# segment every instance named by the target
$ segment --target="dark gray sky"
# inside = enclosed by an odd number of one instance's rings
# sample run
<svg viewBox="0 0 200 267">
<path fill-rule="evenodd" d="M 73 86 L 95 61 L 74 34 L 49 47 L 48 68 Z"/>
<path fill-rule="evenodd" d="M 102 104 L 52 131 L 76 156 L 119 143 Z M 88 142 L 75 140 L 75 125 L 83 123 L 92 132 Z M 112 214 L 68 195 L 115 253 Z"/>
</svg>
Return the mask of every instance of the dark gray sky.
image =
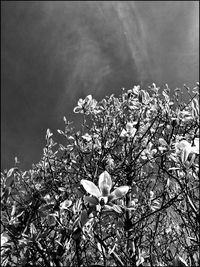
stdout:
<svg viewBox="0 0 200 267">
<path fill-rule="evenodd" d="M 63 116 L 77 125 L 79 121 L 78 115 L 73 114 L 73 110 L 79 98 L 91 94 L 98 100 L 112 93 L 119 94 L 122 87 L 129 88 L 136 84 L 146 85 L 155 82 L 162 86 L 167 82 L 172 89 L 185 83 L 192 87 L 199 78 L 199 1 L 71 1 L 1 1 L 1 169 L 13 167 L 15 155 L 20 159 L 22 169 L 29 169 L 32 163 L 37 163 L 40 159 L 45 142 L 46 129 L 50 128 L 55 135 L 55 141 L 60 140 L 55 130 L 63 128 Z"/>
</svg>

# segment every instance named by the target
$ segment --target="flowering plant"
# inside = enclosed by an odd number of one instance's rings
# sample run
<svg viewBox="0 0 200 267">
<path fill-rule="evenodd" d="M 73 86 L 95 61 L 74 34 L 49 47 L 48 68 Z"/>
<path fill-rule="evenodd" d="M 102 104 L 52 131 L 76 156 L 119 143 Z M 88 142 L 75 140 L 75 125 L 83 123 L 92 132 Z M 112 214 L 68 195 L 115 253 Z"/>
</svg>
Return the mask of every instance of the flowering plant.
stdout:
<svg viewBox="0 0 200 267">
<path fill-rule="evenodd" d="M 120 135 L 120 137 L 134 137 L 135 134 L 137 130 L 134 126 L 138 123 L 136 122 L 132 122 L 134 123 L 129 122 L 128 121 L 126 125 L 126 129 L 127 130 L 123 129 Z"/>
<path fill-rule="evenodd" d="M 92 205 L 99 205 L 103 206 L 103 208 L 108 210 L 112 209 L 112 203 L 115 200 L 124 197 L 127 193 L 129 189 L 129 187 L 127 186 L 123 186 L 117 187 L 114 191 L 110 192 L 112 187 L 112 181 L 110 176 L 108 172 L 106 171 L 105 171 L 99 176 L 98 187 L 92 182 L 84 179 L 80 181 L 85 190 L 92 196 L 88 197 L 85 197 L 85 201 L 91 204 Z M 113 208 L 115 211 L 116 209 Z"/>
<path fill-rule="evenodd" d="M 187 140 L 183 140 L 179 142 L 175 143 L 175 152 L 177 156 L 180 156 L 183 163 L 187 161 L 189 155 L 192 154 L 199 154 L 199 138 L 195 138 L 194 140 L 194 144 L 196 145 L 192 146 Z"/>
<path fill-rule="evenodd" d="M 135 86 L 116 97 L 112 95 L 98 102 L 91 95 L 79 100 L 74 112 L 83 117 L 83 123 L 81 128 L 77 133 L 64 116 L 65 131 L 57 130 L 65 138 L 63 144 L 58 144 L 53 141 L 53 133 L 48 129 L 45 137 L 46 143 L 41 160 L 29 170 L 25 171 L 20 170 L 18 159 L 14 167 L 1 173 L 1 266 L 36 266 L 70 266 L 172 266 L 199 266 L 199 152 L 199 101 L 198 85 L 192 90 L 187 90 L 189 99 L 184 106 L 180 94 L 181 88 L 171 92 L 168 86 L 162 89 L 154 84 L 145 90 L 139 86 Z"/>
<path fill-rule="evenodd" d="M 92 110 L 93 112 L 97 104 L 97 102 L 94 98 L 93 100 L 91 95 L 89 95 L 83 100 L 84 99 L 79 99 L 78 104 L 79 105 L 75 107 L 73 111 L 76 113 L 85 113 L 87 116 Z"/>
</svg>

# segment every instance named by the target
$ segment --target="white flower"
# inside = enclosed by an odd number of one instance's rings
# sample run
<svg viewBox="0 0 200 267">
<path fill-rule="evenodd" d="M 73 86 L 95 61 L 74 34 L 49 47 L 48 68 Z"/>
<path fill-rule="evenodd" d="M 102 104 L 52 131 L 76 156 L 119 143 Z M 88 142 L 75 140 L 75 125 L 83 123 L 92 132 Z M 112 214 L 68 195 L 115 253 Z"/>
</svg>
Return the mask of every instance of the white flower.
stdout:
<svg viewBox="0 0 200 267">
<path fill-rule="evenodd" d="M 126 129 L 127 130 L 123 129 L 120 135 L 120 137 L 134 137 L 137 130 L 134 126 L 138 123 L 136 122 L 132 122 L 134 123 L 129 122 L 128 121 L 126 125 Z"/>
<path fill-rule="evenodd" d="M 194 140 L 194 144 L 196 145 L 192 146 L 191 145 L 188 141 L 184 140 L 181 141 L 177 143 L 175 143 L 175 152 L 176 156 L 180 156 L 182 161 L 183 162 L 187 161 L 189 155 L 192 154 L 199 154 L 199 138 L 195 138 Z"/>
<path fill-rule="evenodd" d="M 79 99 L 78 104 L 79 105 L 75 107 L 73 111 L 76 113 L 82 113 L 89 114 L 89 112 L 95 108 L 97 104 L 97 101 L 94 99 L 92 99 L 92 95 L 88 95 L 83 101 L 83 99 Z"/>
<path fill-rule="evenodd" d="M 117 199 L 121 198 L 126 195 L 130 187 L 126 186 L 121 186 L 115 189 L 114 191 L 110 192 L 112 187 L 112 182 L 111 177 L 107 171 L 105 171 L 99 176 L 98 187 L 92 182 L 84 179 L 81 180 L 81 183 L 84 188 L 91 196 L 89 197 L 85 196 L 85 201 L 95 206 L 99 204 L 102 206 L 104 206 L 104 204 L 110 204 L 110 206 L 106 205 L 105 206 L 106 208 L 110 209 L 112 205 L 111 202 Z"/>
<path fill-rule="evenodd" d="M 147 159 L 149 160 L 154 158 L 154 155 L 157 151 L 157 149 L 152 149 L 153 144 L 150 142 L 149 142 L 146 149 L 144 149 L 141 153 L 141 157 L 143 160 L 147 160 Z"/>
</svg>

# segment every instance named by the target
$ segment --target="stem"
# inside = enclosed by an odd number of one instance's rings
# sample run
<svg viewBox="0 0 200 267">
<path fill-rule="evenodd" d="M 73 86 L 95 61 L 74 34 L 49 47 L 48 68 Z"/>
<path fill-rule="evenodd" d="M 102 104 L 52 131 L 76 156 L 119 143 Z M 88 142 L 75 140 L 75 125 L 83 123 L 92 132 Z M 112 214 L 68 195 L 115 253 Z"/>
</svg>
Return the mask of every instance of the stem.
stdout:
<svg viewBox="0 0 200 267">
<path fill-rule="evenodd" d="M 102 231 L 101 222 L 102 208 L 99 215 L 99 222 L 100 228 L 101 240 L 103 240 L 103 235 Z M 104 266 L 106 267 L 107 263 L 106 264 L 106 259 L 103 246 L 102 243 L 100 243 L 103 257 L 104 262 Z"/>
<path fill-rule="evenodd" d="M 118 266 L 124 266 L 124 265 L 118 256 L 115 252 L 113 252 L 110 254 L 115 261 L 117 265 Z M 106 245 L 103 241 L 98 235 L 97 233 L 94 233 L 94 236 L 103 247 L 105 250 L 106 251 L 108 252 L 108 249 Z"/>
<path fill-rule="evenodd" d="M 77 259 L 78 267 L 80 267 L 82 262 L 79 254 L 80 253 L 79 249 L 80 251 L 80 239 L 76 240 L 76 253 Z"/>
</svg>

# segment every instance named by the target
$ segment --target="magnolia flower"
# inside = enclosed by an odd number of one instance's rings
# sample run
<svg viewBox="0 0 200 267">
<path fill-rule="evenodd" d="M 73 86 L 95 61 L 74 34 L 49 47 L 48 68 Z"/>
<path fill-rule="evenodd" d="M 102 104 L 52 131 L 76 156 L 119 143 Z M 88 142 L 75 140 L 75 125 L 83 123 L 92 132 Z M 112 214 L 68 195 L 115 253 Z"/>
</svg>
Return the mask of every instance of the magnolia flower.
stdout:
<svg viewBox="0 0 200 267">
<path fill-rule="evenodd" d="M 157 151 L 157 149 L 152 149 L 153 144 L 150 142 L 149 142 L 146 149 L 144 149 L 141 153 L 141 157 L 143 160 L 152 159 L 154 158 L 154 155 Z"/>
<path fill-rule="evenodd" d="M 134 137 L 137 130 L 137 129 L 133 126 L 137 124 L 137 122 L 132 122 L 134 123 L 129 122 L 128 121 L 126 125 L 126 129 L 127 130 L 123 129 L 120 135 L 120 137 Z"/>
<path fill-rule="evenodd" d="M 199 154 L 199 138 L 195 138 L 194 141 L 194 146 L 190 146 L 192 145 L 188 142 L 189 141 L 183 140 L 177 143 L 175 143 L 175 152 L 176 156 L 180 156 L 182 161 L 183 162 L 187 161 L 189 155 L 192 154 Z"/>
<path fill-rule="evenodd" d="M 100 204 L 100 205 L 106 207 L 104 208 L 110 209 L 112 205 L 112 203 L 111 202 L 117 199 L 124 197 L 127 193 L 130 187 L 126 186 L 121 186 L 115 189 L 114 191 L 110 192 L 112 187 L 112 182 L 111 177 L 107 171 L 105 171 L 99 176 L 98 187 L 92 182 L 84 179 L 81 180 L 81 183 L 84 188 L 91 196 L 89 197 L 85 196 L 85 201 L 95 206 Z M 108 204 L 110 205 L 105 205 Z"/>
<path fill-rule="evenodd" d="M 79 105 L 75 107 L 73 111 L 76 113 L 81 113 L 90 114 L 88 113 L 92 110 L 96 107 L 97 102 L 94 98 L 93 100 L 91 95 L 89 95 L 83 100 L 84 99 L 79 99 L 78 104 Z"/>
</svg>

